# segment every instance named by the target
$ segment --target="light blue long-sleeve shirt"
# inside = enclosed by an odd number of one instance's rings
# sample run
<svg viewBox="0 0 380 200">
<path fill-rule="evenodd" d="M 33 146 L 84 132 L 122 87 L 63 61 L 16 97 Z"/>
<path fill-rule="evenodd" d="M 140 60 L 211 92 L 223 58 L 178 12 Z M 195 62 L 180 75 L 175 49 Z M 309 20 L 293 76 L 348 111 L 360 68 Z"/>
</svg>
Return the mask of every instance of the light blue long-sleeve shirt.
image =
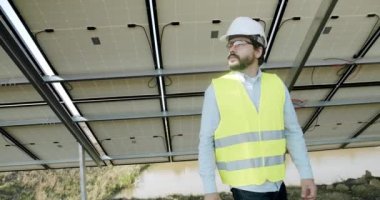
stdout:
<svg viewBox="0 0 380 200">
<path fill-rule="evenodd" d="M 216 166 L 214 148 L 214 133 L 219 124 L 220 118 L 219 111 L 215 95 L 214 89 L 211 84 L 207 89 L 204 96 L 204 101 L 202 111 L 201 125 L 199 137 L 199 172 L 201 176 L 205 193 L 213 193 L 217 192 L 215 181 L 215 170 Z M 301 179 L 309 179 L 313 178 L 312 172 L 302 131 L 299 125 L 293 104 L 292 104 L 289 93 L 285 85 L 284 85 L 286 93 L 285 97 L 284 116 L 285 128 L 284 132 L 287 144 L 288 151 L 300 175 Z M 260 101 L 261 87 L 261 79 L 262 73 L 260 69 L 255 77 L 250 77 L 240 72 L 236 72 L 234 73 L 244 85 L 249 96 L 258 111 Z M 251 185 L 238 188 L 240 189 L 257 192 L 267 192 L 278 191 L 282 182 L 283 181 L 277 182 L 266 182 L 261 185 Z"/>
</svg>

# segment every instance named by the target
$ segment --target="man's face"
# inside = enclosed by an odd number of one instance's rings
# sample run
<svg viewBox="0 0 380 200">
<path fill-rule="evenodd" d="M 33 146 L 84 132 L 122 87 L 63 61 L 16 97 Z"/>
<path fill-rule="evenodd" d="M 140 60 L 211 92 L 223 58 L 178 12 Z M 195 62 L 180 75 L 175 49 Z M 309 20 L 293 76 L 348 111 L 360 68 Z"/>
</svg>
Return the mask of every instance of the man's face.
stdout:
<svg viewBox="0 0 380 200">
<path fill-rule="evenodd" d="M 227 49 L 229 53 L 228 58 L 227 56 L 228 61 L 228 65 L 229 65 L 231 70 L 238 70 L 238 71 L 246 69 L 248 66 L 255 62 L 255 58 L 257 60 L 254 53 L 255 49 L 253 47 L 249 38 L 245 37 L 241 36 L 243 37 L 235 37 L 229 40 L 227 44 Z"/>
</svg>

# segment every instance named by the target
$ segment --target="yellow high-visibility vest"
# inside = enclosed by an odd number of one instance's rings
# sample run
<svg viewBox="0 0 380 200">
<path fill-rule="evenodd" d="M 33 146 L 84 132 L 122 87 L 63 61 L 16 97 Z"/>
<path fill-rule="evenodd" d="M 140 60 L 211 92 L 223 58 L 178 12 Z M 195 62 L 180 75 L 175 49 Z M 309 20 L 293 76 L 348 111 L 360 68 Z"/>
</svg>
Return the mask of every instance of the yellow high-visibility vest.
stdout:
<svg viewBox="0 0 380 200">
<path fill-rule="evenodd" d="M 220 123 L 214 134 L 215 152 L 216 160 L 219 173 L 223 182 L 233 187 L 262 184 L 266 181 L 276 182 L 284 179 L 285 173 L 284 155 L 286 150 L 286 142 L 284 134 L 284 117 L 285 89 L 283 83 L 277 75 L 265 73 L 262 73 L 261 82 L 261 90 L 259 111 L 257 111 L 246 90 L 242 82 L 232 72 L 212 81 L 220 114 Z"/>
</svg>

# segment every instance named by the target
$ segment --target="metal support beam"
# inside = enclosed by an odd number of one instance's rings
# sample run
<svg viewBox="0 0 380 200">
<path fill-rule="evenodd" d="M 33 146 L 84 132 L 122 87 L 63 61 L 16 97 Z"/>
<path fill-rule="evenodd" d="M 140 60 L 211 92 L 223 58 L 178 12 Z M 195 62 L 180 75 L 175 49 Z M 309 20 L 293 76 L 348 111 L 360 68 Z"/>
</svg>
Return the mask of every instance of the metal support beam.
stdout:
<svg viewBox="0 0 380 200">
<path fill-rule="evenodd" d="M 183 111 L 157 112 L 152 112 L 132 114 L 124 114 L 102 115 L 83 116 L 77 117 L 72 117 L 71 120 L 76 123 L 85 122 L 107 121 L 118 120 L 144 119 L 151 118 L 165 118 L 185 116 L 192 116 L 201 115 L 201 110 L 200 109 L 196 110 Z M 294 108 L 315 108 L 337 106 L 357 105 L 368 104 L 380 104 L 380 99 L 376 98 L 363 98 L 361 99 L 340 100 L 328 101 L 310 101 L 298 103 L 294 103 Z M 44 118 L 42 119 L 21 120 L 3 121 L 0 122 L 0 127 L 22 126 L 33 125 L 60 124 L 62 122 L 57 118 L 49 118 L 48 120 Z"/>
<path fill-rule="evenodd" d="M 85 152 L 82 146 L 78 142 L 79 151 L 79 155 L 80 179 L 80 184 L 81 196 L 81 200 L 87 200 L 86 180 L 86 174 L 85 157 Z"/>
<path fill-rule="evenodd" d="M 347 64 L 346 66 L 347 70 L 346 70 L 338 81 L 334 88 L 331 90 L 324 100 L 325 101 L 330 101 L 335 94 L 354 70 L 355 70 L 357 66 L 356 62 L 351 64 Z M 368 39 L 363 47 L 359 51 L 359 53 L 354 55 L 353 57 L 357 57 L 359 59 L 363 58 L 368 51 L 370 46 L 371 47 L 376 42 L 380 35 L 380 26 L 375 33 Z M 303 128 L 303 129 L 304 135 L 311 125 L 317 118 L 324 108 L 325 107 L 319 107 L 313 114 Z"/>
<path fill-rule="evenodd" d="M 40 74 L 37 70 L 38 68 L 26 49 L 25 49 L 23 44 L 19 40 L 17 36 L 15 35 L 2 16 L 0 16 L 0 43 L 3 48 L 9 56 L 27 78 L 36 90 L 41 96 L 48 104 L 51 108 L 78 142 L 81 143 L 88 153 L 94 160 L 99 165 L 101 161 L 99 154 L 91 143 L 78 126 L 78 125 L 72 122 L 70 114 L 66 110 L 63 105 L 61 105 L 57 97 L 52 90 L 52 88 L 45 84 Z"/>
<path fill-rule="evenodd" d="M 148 100 L 152 100 L 154 99 L 159 100 L 161 95 L 137 95 L 135 96 L 126 96 L 106 97 L 84 98 L 71 100 L 74 104 L 83 103 L 91 103 L 106 102 L 125 101 Z M 43 101 L 34 101 L 32 102 L 20 102 L 4 103 L 0 103 L 0 108 L 21 107 L 39 106 L 43 105 L 47 105 L 47 103 Z M 294 86 L 293 91 L 307 90 L 330 89 L 335 88 L 336 84 L 324 84 L 320 85 L 308 85 Z M 375 81 L 373 82 L 364 82 L 342 83 L 341 88 L 346 88 L 367 87 L 375 87 L 380 86 L 380 81 Z M 176 98 L 197 97 L 203 97 L 205 92 L 190 92 L 188 93 L 180 93 L 166 94 L 165 98 Z M 64 102 L 60 102 L 61 104 Z"/>
<path fill-rule="evenodd" d="M 358 132 L 357 132 L 350 137 L 352 139 L 356 138 L 360 135 L 368 128 L 377 121 L 380 117 L 380 112 L 367 123 L 361 128 L 360 128 Z M 342 145 L 340 148 L 344 148 L 350 143 L 348 142 L 343 144 Z"/>
<path fill-rule="evenodd" d="M 276 37 L 280 27 L 281 22 L 287 6 L 288 0 L 279 0 L 278 3 L 275 13 L 275 17 L 274 15 L 273 20 L 270 29 L 269 34 L 267 37 L 267 46 L 265 55 L 264 60 L 265 64 L 268 61 L 270 53 L 274 43 Z"/>
<path fill-rule="evenodd" d="M 110 156 L 106 156 L 102 157 L 102 161 L 123 160 L 131 159 L 148 158 L 164 157 L 175 156 L 196 155 L 198 155 L 198 151 L 190 151 L 186 152 L 171 152 L 153 153 L 137 154 Z M 5 163 L 1 163 L 0 161 L 0 167 L 24 166 L 32 165 L 53 164 L 77 163 L 78 163 L 78 159 L 66 159 L 64 160 L 46 160 L 26 161 L 21 162 Z M 90 159 L 85 157 L 84 161 L 93 161 Z"/>
<path fill-rule="evenodd" d="M 330 145 L 334 144 L 351 143 L 356 143 L 371 142 L 375 142 L 379 141 L 380 143 L 380 136 L 372 136 L 370 137 L 355 138 L 343 139 L 332 139 L 316 140 L 312 140 L 306 141 L 306 145 L 309 146 L 315 146 Z"/>
<path fill-rule="evenodd" d="M 189 67 L 177 69 L 170 69 L 150 70 L 135 72 L 106 73 L 96 74 L 68 75 L 63 75 L 43 76 L 43 79 L 46 83 L 63 82 L 90 81 L 93 80 L 107 80 L 116 79 L 133 78 L 154 77 L 163 76 L 186 75 L 202 74 L 213 73 L 218 73 L 225 72 L 229 71 L 228 67 L 224 66 L 216 66 L 214 67 Z M 347 61 L 330 59 L 328 60 L 309 60 L 305 63 L 304 68 L 313 67 L 328 67 L 347 64 Z M 260 67 L 264 71 L 278 69 L 286 69 L 295 67 L 293 62 L 271 62 L 269 63 L 265 63 Z M 0 86 L 13 86 L 18 85 L 29 84 L 29 81 L 24 77 L 19 77 L 17 78 L 6 78 L 0 79 Z M 380 58 L 364 58 L 359 60 L 355 61 L 356 64 L 380 64 Z"/>
<path fill-rule="evenodd" d="M 103 158 L 106 160 L 121 160 L 132 159 L 149 158 L 166 157 L 179 156 L 194 155 L 198 155 L 198 152 L 196 151 L 191 151 L 187 152 L 173 152 L 155 153 L 139 154 L 129 155 L 111 156 L 112 157 Z"/>
<path fill-rule="evenodd" d="M 146 0 L 147 15 L 149 24 L 150 32 L 152 43 L 152 47 L 153 51 L 152 51 L 154 63 L 155 65 L 155 69 L 159 71 L 164 69 L 162 60 L 161 45 L 159 29 L 159 25 L 157 15 L 157 9 L 155 0 Z M 167 102 L 165 97 L 166 93 L 164 76 L 160 75 L 156 78 L 159 93 L 160 97 L 161 111 L 165 113 L 168 111 Z M 170 129 L 169 120 L 166 116 L 162 118 L 166 142 L 166 148 L 168 153 L 172 152 L 172 147 L 170 133 Z M 169 161 L 172 162 L 172 156 L 169 156 Z"/>
<path fill-rule="evenodd" d="M 113 160 L 126 160 L 130 159 L 149 158 L 176 156 L 198 155 L 198 151 L 189 151 L 187 152 L 174 152 L 152 153 L 138 154 L 124 155 L 106 156 L 102 157 L 102 161 Z M 380 136 L 372 136 L 370 137 L 365 137 L 349 139 L 331 139 L 325 140 L 327 139 L 317 140 L 307 140 L 306 143 L 307 146 L 319 146 L 335 144 L 350 143 L 376 142 L 379 141 L 380 143 Z M 41 160 L 37 161 L 29 161 L 9 163 L 0 163 L 0 167 L 24 166 L 32 165 L 51 164 L 55 164 L 74 163 L 79 161 L 77 160 Z M 84 161 L 90 161 L 92 160 L 86 159 Z"/>
<path fill-rule="evenodd" d="M 375 87 L 380 86 L 380 81 L 375 81 L 373 82 L 362 82 L 346 83 L 342 83 L 340 87 L 341 88 L 347 88 L 366 87 Z M 305 90 L 324 89 L 331 89 L 335 88 L 336 84 L 324 84 L 322 85 L 313 85 L 295 86 L 293 87 L 293 91 L 300 90 Z"/>
<path fill-rule="evenodd" d="M 7 139 L 13 143 L 13 145 L 14 145 L 33 159 L 35 160 L 39 160 L 41 159 L 30 150 L 17 140 L 13 137 L 6 131 L 2 128 L 0 126 L 0 134 L 1 134 Z M 43 164 L 41 165 L 45 168 L 43 169 L 49 169 L 49 166 L 45 164 Z"/>
<path fill-rule="evenodd" d="M 285 81 L 287 87 L 290 92 L 292 90 L 297 80 L 317 41 L 331 14 L 338 0 L 323 0 L 321 3 L 319 8 L 309 29 L 296 57 L 294 64 L 295 67 L 291 68 L 288 77 Z"/>
</svg>

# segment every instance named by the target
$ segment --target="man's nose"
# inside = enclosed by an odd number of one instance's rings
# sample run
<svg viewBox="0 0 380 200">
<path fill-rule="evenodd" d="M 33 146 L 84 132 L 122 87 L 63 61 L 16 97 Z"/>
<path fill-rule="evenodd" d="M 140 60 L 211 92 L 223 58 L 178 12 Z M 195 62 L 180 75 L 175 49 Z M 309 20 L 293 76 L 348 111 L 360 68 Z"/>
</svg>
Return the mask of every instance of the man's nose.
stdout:
<svg viewBox="0 0 380 200">
<path fill-rule="evenodd" d="M 235 52 L 236 48 L 236 46 L 235 45 L 231 45 L 228 49 L 229 52 Z"/>
<path fill-rule="evenodd" d="M 229 54 L 229 55 L 234 54 L 236 54 L 235 48 L 233 47 L 229 48 L 229 52 L 228 50 Z"/>
</svg>

